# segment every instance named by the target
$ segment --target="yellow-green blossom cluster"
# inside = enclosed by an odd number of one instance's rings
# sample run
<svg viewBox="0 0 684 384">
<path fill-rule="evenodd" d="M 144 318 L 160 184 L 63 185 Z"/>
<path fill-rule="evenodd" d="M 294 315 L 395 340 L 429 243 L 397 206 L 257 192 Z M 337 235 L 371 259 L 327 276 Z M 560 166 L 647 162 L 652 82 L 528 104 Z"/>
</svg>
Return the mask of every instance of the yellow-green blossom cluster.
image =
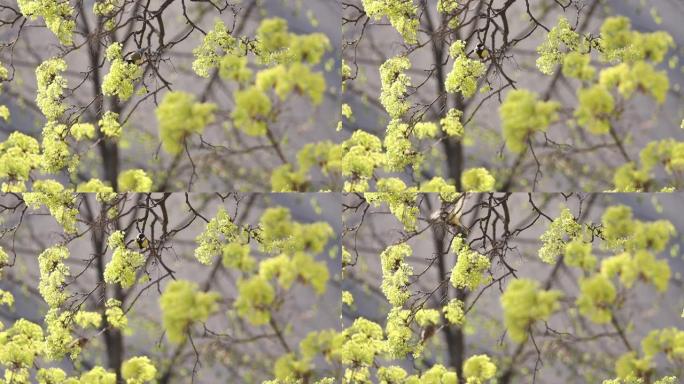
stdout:
<svg viewBox="0 0 684 384">
<path fill-rule="evenodd" d="M 0 305 L 3 305 L 8 307 L 12 307 L 14 304 L 14 296 L 10 292 L 2 290 L 0 290 Z"/>
<path fill-rule="evenodd" d="M 402 306 L 410 296 L 411 294 L 407 287 L 409 283 L 409 278 L 413 273 L 413 268 L 404 261 L 406 257 L 411 256 L 413 251 L 408 244 L 404 243 L 396 245 L 390 246 L 381 253 L 382 281 L 381 288 L 391 305 L 398 307 Z"/>
<path fill-rule="evenodd" d="M 326 87 L 324 75 L 312 71 L 311 66 L 319 63 L 326 51 L 330 49 L 330 42 L 325 35 L 318 33 L 299 35 L 289 32 L 287 20 L 275 17 L 262 20 L 256 32 L 256 39 L 252 41 L 245 37 L 239 39 L 232 36 L 222 21 L 217 21 L 214 25 L 214 29 L 205 36 L 201 45 L 193 50 L 194 58 L 193 69 L 199 76 L 208 77 L 211 69 L 218 68 L 219 77 L 226 80 L 234 80 L 242 85 L 233 92 L 234 107 L 230 115 L 235 127 L 250 136 L 265 136 L 268 131 L 268 125 L 274 118 L 272 109 L 273 103 L 268 94 L 271 90 L 284 102 L 291 93 L 306 95 L 314 105 L 319 104 L 322 100 Z M 250 84 L 254 76 L 246 55 L 250 52 L 257 56 L 257 64 L 264 65 L 275 64 L 256 73 L 254 83 Z M 281 179 L 291 176 L 298 176 L 283 168 L 280 172 Z M 210 120 L 196 127 L 195 131 L 199 133 Z M 168 145 L 173 145 L 176 141 L 169 138 Z M 179 153 L 182 147 L 176 148 L 175 153 Z M 183 137 L 188 130 L 182 130 Z"/>
<path fill-rule="evenodd" d="M 434 364 L 432 367 L 426 370 L 421 374 L 410 375 L 402 368 L 398 366 L 383 366 L 378 368 L 376 377 L 379 383 L 384 384 L 459 384 L 457 373 L 449 370 L 441 364 Z M 487 355 L 474 355 L 467 359 L 463 365 L 463 373 L 464 377 L 462 382 L 468 384 L 484 384 L 495 377 L 497 370 L 496 366 Z M 353 380 L 344 382 L 367 383 L 371 383 L 364 371 L 357 371 L 355 376 L 346 377 Z"/>
<path fill-rule="evenodd" d="M 135 282 L 138 269 L 144 265 L 145 261 L 145 257 L 140 253 L 128 249 L 124 241 L 124 233 L 121 231 L 116 231 L 109 236 L 108 243 L 113 252 L 111 261 L 106 266 L 104 273 L 104 279 L 106 283 L 111 284 L 119 283 L 122 288 L 130 288 Z"/>
<path fill-rule="evenodd" d="M 38 209 L 41 205 L 45 205 L 48 209 L 50 213 L 62 227 L 65 233 L 75 233 L 78 210 L 75 206 L 76 197 L 71 189 L 65 189 L 59 182 L 52 180 L 38 180 L 33 185 L 33 192 L 28 192 L 23 194 L 23 198 L 26 205 L 34 209 Z"/>
<path fill-rule="evenodd" d="M 443 311 L 445 319 L 452 325 L 459 325 L 463 324 L 465 318 L 464 305 L 463 301 L 456 299 L 452 299 L 443 307 Z"/>
<path fill-rule="evenodd" d="M 67 80 L 60 74 L 67 69 L 66 62 L 60 58 L 51 58 L 43 61 L 35 70 L 37 82 L 37 89 L 36 104 L 48 120 L 56 120 L 65 112 L 66 106 L 62 104 L 63 96 L 63 91 L 67 86 Z"/>
<path fill-rule="evenodd" d="M 452 14 L 457 11 L 459 5 L 457 0 L 438 0 L 437 5 L 437 11 L 445 15 L 449 19 L 446 25 L 450 28 L 457 28 L 459 24 L 459 20 L 457 16 Z"/>
<path fill-rule="evenodd" d="M 414 125 L 413 129 L 413 133 L 418 139 L 433 138 L 438 134 L 438 128 L 436 124 L 432 122 L 419 122 Z"/>
<path fill-rule="evenodd" d="M 44 127 L 42 133 L 42 148 L 43 152 L 41 160 L 41 166 L 44 171 L 51 172 L 57 172 L 67 167 L 70 172 L 74 171 L 78 163 L 78 158 L 70 153 L 69 146 L 66 141 L 66 137 L 69 131 L 67 126 L 53 121 L 48 121 Z"/>
<path fill-rule="evenodd" d="M 644 354 L 648 357 L 653 357 L 660 353 L 664 353 L 670 361 L 684 362 L 684 330 L 673 327 L 669 327 L 669 328 L 657 329 L 651 331 L 641 342 L 641 346 Z"/>
<path fill-rule="evenodd" d="M 596 73 L 596 69 L 590 65 L 591 57 L 588 53 L 584 54 L 579 52 L 570 52 L 563 57 L 562 70 L 563 75 L 572 78 L 588 81 L 593 79 Z"/>
<path fill-rule="evenodd" d="M 545 132 L 549 125 L 558 120 L 558 111 L 560 107 L 559 103 L 551 101 L 539 101 L 537 94 L 527 90 L 520 89 L 509 92 L 499 109 L 499 113 L 502 123 L 503 135 L 507 148 L 514 153 L 520 153 L 524 151 L 526 147 L 528 138 L 536 132 Z"/>
<path fill-rule="evenodd" d="M 120 0 L 98 0 L 93 6 L 93 14 L 100 16 L 109 16 L 113 14 L 120 6 Z"/>
<path fill-rule="evenodd" d="M 30 172 L 39 166 L 41 161 L 39 144 L 35 139 L 20 132 L 12 132 L 5 142 L 0 143 L 0 178 L 9 178 L 8 182 L 3 182 L 2 187 L 2 192 L 19 191 L 25 190 L 25 182 L 29 180 Z"/>
<path fill-rule="evenodd" d="M 122 43 L 114 42 L 106 49 L 106 58 L 112 63 L 109 72 L 104 76 L 102 84 L 102 94 L 109 96 L 118 96 L 119 100 L 124 101 L 128 100 L 132 95 L 134 91 L 134 82 L 142 76 L 143 70 L 138 64 L 124 60 L 122 53 Z"/>
<path fill-rule="evenodd" d="M 291 212 L 286 207 L 276 207 L 265 210 L 260 219 L 259 224 L 259 243 L 260 247 L 263 251 L 275 254 L 282 253 L 289 253 L 304 252 L 319 253 L 323 251 L 333 234 L 332 228 L 326 222 L 317 222 L 304 224 L 292 220 Z"/>
<path fill-rule="evenodd" d="M 83 311 L 79 311 L 74 314 L 74 322 L 82 328 L 86 328 L 90 327 L 99 328 L 102 323 L 102 315 L 97 312 Z"/>
<path fill-rule="evenodd" d="M 364 318 L 358 318 L 348 327 L 343 330 L 340 334 L 341 344 L 339 348 L 339 356 L 342 364 L 346 366 L 355 368 L 346 368 L 344 382 L 369 382 L 369 369 L 374 363 L 376 357 L 385 351 L 386 346 L 384 338 L 384 331 L 380 325 Z"/>
<path fill-rule="evenodd" d="M 97 366 L 89 371 L 82 374 L 80 378 L 80 383 L 84 384 L 86 383 L 109 384 L 114 384 L 117 382 L 116 378 L 116 374 L 106 371 L 103 367 Z"/>
<path fill-rule="evenodd" d="M 410 103 L 406 98 L 407 89 L 411 84 L 411 78 L 403 72 L 411 68 L 411 63 L 407 57 L 403 56 L 398 56 L 389 59 L 380 66 L 380 74 L 381 88 L 380 101 L 383 106 L 391 118 L 395 119 L 400 117 L 407 112 L 410 107 Z"/>
<path fill-rule="evenodd" d="M 495 186 L 495 179 L 486 168 L 479 167 L 465 170 L 461 176 L 461 183 L 464 191 L 473 192 L 484 192 L 493 191 Z"/>
<path fill-rule="evenodd" d="M 259 58 L 260 62 L 265 64 L 274 63 L 306 63 L 314 65 L 319 63 L 325 54 L 331 47 L 330 42 L 327 36 L 321 33 L 314 33 L 303 35 L 299 35 L 289 32 L 287 20 L 277 17 L 271 17 L 262 20 L 256 32 L 256 37 L 257 43 L 255 48 L 255 52 Z"/>
<path fill-rule="evenodd" d="M 583 42 L 578 33 L 574 31 L 568 20 L 564 16 L 559 17 L 557 25 L 550 30 L 545 41 L 536 49 L 540 56 L 536 62 L 538 69 L 543 73 L 549 75 L 553 74 L 556 65 L 563 63 L 566 55 L 572 52 L 577 52 L 582 48 Z"/>
<path fill-rule="evenodd" d="M 117 182 L 119 191 L 132 192 L 151 192 L 153 183 L 151 179 L 143 169 L 130 169 L 121 172 L 117 178 Z"/>
<path fill-rule="evenodd" d="M 425 182 L 421 183 L 419 190 L 426 193 L 439 193 L 442 200 L 448 202 L 452 202 L 456 200 L 460 195 L 456 190 L 455 185 L 449 183 L 441 177 L 435 177 Z"/>
<path fill-rule="evenodd" d="M 640 250 L 632 254 L 626 252 L 604 259 L 601 264 L 601 274 L 608 278 L 612 278 L 619 274 L 621 284 L 630 289 L 634 283 L 638 279 L 654 285 L 658 291 L 663 292 L 667 290 L 668 285 L 671 274 L 670 268 L 666 260 L 658 260 L 651 252 L 644 250 Z"/>
<path fill-rule="evenodd" d="M 415 314 L 415 319 L 417 324 L 422 327 L 426 327 L 439 324 L 440 320 L 440 312 L 435 309 L 419 309 Z"/>
<path fill-rule="evenodd" d="M 68 377 L 66 372 L 59 368 L 40 368 L 37 372 L 36 377 L 38 384 L 110 384 L 114 384 L 117 382 L 116 378 L 116 374 L 106 371 L 102 366 L 97 366 L 92 369 L 81 374 L 80 377 Z"/>
<path fill-rule="evenodd" d="M 329 276 L 328 269 L 324 263 L 315 261 L 311 255 L 303 252 L 295 252 L 293 256 L 283 253 L 279 255 L 262 261 L 259 266 L 259 275 L 268 281 L 276 277 L 280 286 L 285 289 L 290 289 L 291 285 L 296 281 L 305 284 L 310 284 L 318 294 L 324 294 Z"/>
<path fill-rule="evenodd" d="M 286 353 L 277 359 L 274 365 L 274 374 L 277 379 L 282 380 L 287 383 L 292 382 L 301 382 L 301 378 L 311 376 L 312 363 L 307 359 L 297 359 L 295 353 Z"/>
<path fill-rule="evenodd" d="M 10 265 L 10 261 L 9 256 L 4 249 L 0 246 L 0 278 L 2 275 L 3 269 L 9 265 Z"/>
<path fill-rule="evenodd" d="M 76 192 L 81 193 L 96 193 L 97 200 L 105 202 L 111 202 L 118 195 L 114 192 L 113 188 L 106 183 L 98 179 L 94 178 L 82 183 L 77 186 Z"/>
<path fill-rule="evenodd" d="M 250 247 L 248 244 L 244 244 L 237 242 L 230 242 L 222 247 L 222 263 L 225 268 L 235 268 L 241 271 L 248 272 L 252 271 L 256 265 L 256 260 L 250 254 Z"/>
<path fill-rule="evenodd" d="M 49 30 L 54 33 L 61 43 L 65 45 L 71 45 L 73 40 L 73 31 L 75 27 L 75 21 L 72 17 L 74 10 L 68 1 L 54 0 L 18 0 L 20 12 L 26 17 L 34 20 L 39 17 L 43 17 L 46 25 Z"/>
<path fill-rule="evenodd" d="M 611 126 L 610 121 L 615 109 L 615 101 L 612 95 L 607 88 L 599 84 L 590 87 L 578 89 L 577 94 L 579 104 L 574 114 L 579 125 L 586 126 L 590 133 L 597 134 L 606 134 L 610 132 Z"/>
<path fill-rule="evenodd" d="M 9 80 L 9 71 L 0 62 L 0 91 L 2 91 L 2 82 Z M 10 112 L 9 108 L 5 105 L 0 105 L 0 118 L 1 118 L 7 122 L 11 121 L 10 120 Z"/>
<path fill-rule="evenodd" d="M 76 341 L 72 333 L 73 327 L 73 314 L 68 311 L 62 312 L 57 308 L 51 308 L 47 313 L 45 317 L 45 323 L 47 326 L 47 332 L 45 340 L 45 357 L 49 360 L 58 360 L 68 355 L 73 361 L 81 352 L 81 346 Z"/>
<path fill-rule="evenodd" d="M 383 17 L 387 17 L 392 25 L 401 35 L 406 43 L 413 44 L 417 42 L 417 30 L 419 25 L 419 21 L 417 17 L 417 8 L 412 0 L 362 0 L 364 10 L 368 16 L 378 21 Z"/>
<path fill-rule="evenodd" d="M 40 272 L 39 291 L 41 295 L 50 308 L 59 307 L 70 295 L 65 291 L 66 281 L 70 274 L 69 269 L 63 262 L 69 257 L 69 250 L 64 246 L 53 246 L 45 250 L 38 256 L 39 268 Z"/>
<path fill-rule="evenodd" d="M 190 326 L 195 322 L 205 322 L 218 308 L 217 301 L 220 297 L 218 293 L 212 292 L 201 292 L 195 283 L 185 280 L 177 280 L 168 284 L 160 298 L 160 305 L 162 312 L 163 325 L 169 340 L 174 343 L 180 343 L 185 340 Z"/>
<path fill-rule="evenodd" d="M 93 13 L 98 16 L 101 16 L 104 20 L 104 28 L 107 32 L 113 30 L 116 24 L 116 20 L 115 17 L 118 11 L 122 9 L 121 4 L 121 0 L 97 0 L 93 5 Z"/>
<path fill-rule="evenodd" d="M 472 356 L 465 361 L 463 365 L 463 374 L 466 380 L 466 384 L 482 384 L 491 379 L 496 375 L 497 369 L 496 365 L 491 360 L 488 355 L 476 355 Z"/>
<path fill-rule="evenodd" d="M 674 40 L 671 35 L 663 31 L 659 31 L 647 33 L 643 33 L 631 30 L 631 22 L 628 17 L 620 16 L 606 18 L 600 29 L 600 34 L 599 47 L 604 60 L 609 61 L 628 61 L 649 60 L 655 63 L 659 63 L 663 61 L 669 49 L 675 46 Z"/>
<path fill-rule="evenodd" d="M 616 298 L 617 292 L 611 281 L 604 274 L 595 274 L 594 276 L 580 279 L 580 294 L 576 301 L 576 304 L 580 313 L 595 323 L 602 324 L 610 322 L 612 318 L 612 314 L 611 307 Z"/>
<path fill-rule="evenodd" d="M 660 252 L 665 249 L 670 239 L 676 232 L 672 223 L 666 220 L 658 220 L 648 222 L 634 219 L 630 207 L 622 205 L 618 205 L 607 208 L 601 218 L 602 228 L 602 235 L 605 247 L 612 250 L 623 250 L 631 252 L 642 250 L 651 250 L 655 252 Z"/>
<path fill-rule="evenodd" d="M 257 73 L 255 83 L 255 87 L 265 94 L 272 90 L 278 98 L 285 101 L 291 93 L 295 92 L 297 94 L 304 95 L 308 97 L 313 105 L 321 104 L 326 85 L 325 80 L 322 73 L 312 71 L 310 66 L 297 62 L 286 65 L 280 64 L 263 70 Z"/>
<path fill-rule="evenodd" d="M 441 127 L 444 133 L 449 136 L 459 137 L 463 136 L 464 132 L 464 128 L 461 122 L 463 112 L 457 109 L 451 108 L 447 113 L 444 118 L 441 119 L 440 122 Z"/>
<path fill-rule="evenodd" d="M 342 168 L 343 146 L 327 140 L 316 143 L 309 143 L 302 147 L 297 154 L 298 169 L 294 171 L 291 164 L 286 164 L 273 170 L 271 177 L 271 191 L 278 192 L 307 191 L 310 183 L 308 173 L 313 170 L 319 169 L 324 176 L 339 174 Z"/>
<path fill-rule="evenodd" d="M 341 108 L 341 112 L 342 116 L 346 117 L 347 119 L 351 119 L 353 115 L 353 113 L 352 109 L 350 105 L 346 103 L 343 103 Z"/>
<path fill-rule="evenodd" d="M 400 171 L 409 166 L 416 168 L 423 162 L 423 156 L 413 148 L 413 144 L 410 140 L 410 132 L 409 125 L 398 119 L 392 119 L 387 127 L 385 137 L 383 144 L 386 150 L 385 157 L 385 169 L 389 171 Z"/>
<path fill-rule="evenodd" d="M 646 377 L 654 367 L 653 363 L 649 357 L 638 358 L 637 351 L 631 351 L 626 353 L 625 353 L 616 360 L 615 365 L 615 371 L 618 377 L 628 382 L 637 383 L 643 383 L 643 377 Z"/>
<path fill-rule="evenodd" d="M 268 96 L 261 90 L 255 86 L 242 90 L 236 90 L 234 94 L 235 108 L 231 113 L 231 117 L 236 127 L 247 134 L 253 136 L 262 136 L 267 133 L 269 116 L 272 107 L 272 103 Z"/>
<path fill-rule="evenodd" d="M 108 325 L 116 329 L 126 329 L 128 325 L 128 320 L 126 316 L 121 307 L 122 304 L 121 301 L 114 299 L 109 299 L 105 304 L 105 314 Z"/>
<path fill-rule="evenodd" d="M 347 291 L 343 291 L 342 294 L 341 299 L 342 303 L 348 306 L 352 306 L 354 302 L 354 298 L 351 292 Z"/>
<path fill-rule="evenodd" d="M 413 187 L 407 187 L 403 181 L 397 178 L 382 178 L 377 183 L 377 192 L 367 192 L 365 197 L 368 202 L 376 206 L 385 203 L 389 206 L 391 212 L 404 226 L 407 231 L 414 231 L 416 227 L 418 208 L 416 204 L 417 192 L 417 188 Z"/>
<path fill-rule="evenodd" d="M 197 244 L 194 253 L 195 258 L 201 263 L 207 265 L 211 264 L 214 257 L 221 254 L 224 242 L 229 243 L 235 240 L 239 234 L 239 228 L 234 223 L 226 211 L 223 207 L 219 207 L 215 217 L 209 221 L 205 229 L 195 240 Z"/>
<path fill-rule="evenodd" d="M 431 368 L 426 370 L 422 375 L 420 375 L 418 383 L 425 384 L 457 384 L 458 380 L 457 373 L 449 370 L 441 364 L 434 364 Z"/>
<path fill-rule="evenodd" d="M 262 215 L 257 228 L 247 228 L 244 232 L 232 222 L 224 210 L 220 209 L 215 218 L 211 220 L 206 229 L 197 239 L 199 245 L 195 255 L 201 263 L 210 263 L 213 255 L 223 252 L 223 263 L 228 267 L 241 269 L 246 274 L 237 282 L 238 296 L 233 305 L 238 315 L 254 325 L 267 324 L 271 319 L 271 307 L 276 297 L 276 290 L 270 280 L 275 280 L 282 289 L 289 290 L 294 282 L 310 285 L 318 295 L 325 292 L 330 275 L 325 262 L 316 261 L 312 255 L 322 253 L 334 231 L 327 223 L 318 222 L 305 224 L 293 221 L 289 209 L 281 207 L 267 209 Z M 273 255 L 259 262 L 256 274 L 250 276 L 256 263 L 249 255 L 249 249 L 243 237 L 252 237 L 257 241 L 260 251 Z"/>
<path fill-rule="evenodd" d="M 611 279 L 618 276 L 621 284 L 630 289 L 637 280 L 654 285 L 658 291 L 663 292 L 667 289 L 671 271 L 667 261 L 657 259 L 654 253 L 664 251 L 670 239 L 675 233 L 674 228 L 670 222 L 665 220 L 646 222 L 634 219 L 630 207 L 620 205 L 607 208 L 602 217 L 601 234 L 604 248 L 611 250 L 623 250 L 619 254 L 606 258 L 602 261 L 599 274 L 580 280 L 580 295 L 576 302 L 580 313 L 596 323 L 609 323 L 612 319 L 612 306 L 615 302 L 617 297 L 617 290 Z"/>
<path fill-rule="evenodd" d="M 271 319 L 270 305 L 272 304 L 275 298 L 275 290 L 271 284 L 264 278 L 259 275 L 256 275 L 248 279 L 239 281 L 237 284 L 239 295 L 235 301 L 234 306 L 239 316 L 245 319 L 253 325 L 260 325 L 267 324 Z"/>
<path fill-rule="evenodd" d="M 492 266 L 490 260 L 485 256 L 471 249 L 462 236 L 459 235 L 454 238 L 451 245 L 451 251 L 457 255 L 457 262 L 451 272 L 450 281 L 455 288 L 474 290 L 482 284 L 487 282 L 489 278 L 482 275 Z"/>
<path fill-rule="evenodd" d="M 375 169 L 384 164 L 385 158 L 382 149 L 382 143 L 379 138 L 369 133 L 357 129 L 342 145 L 343 150 L 342 165 L 342 175 L 351 179 L 346 181 L 343 189 L 347 192 L 364 192 L 369 188 L 368 182 L 373 176 Z"/>
<path fill-rule="evenodd" d="M 653 174 L 653 169 L 658 165 L 663 167 L 667 175 L 675 175 L 684 170 L 684 142 L 673 140 L 675 139 L 662 139 L 664 140 L 653 141 L 647 144 L 640 152 L 640 165 L 639 167 L 633 162 L 626 163 L 617 169 L 613 179 L 616 191 L 621 192 L 637 192 L 647 190 L 654 185 Z"/>
<path fill-rule="evenodd" d="M 37 357 L 42 354 L 44 347 L 43 331 L 40 326 L 24 319 L 19 319 L 8 329 L 0 333 L 0 362 L 5 368 L 5 378 L 10 377 L 18 383 L 29 383 L 29 369 L 33 367 Z"/>
<path fill-rule="evenodd" d="M 84 139 L 93 139 L 95 136 L 95 126 L 90 123 L 74 123 L 70 128 L 69 133 L 76 141 L 80 141 Z"/>
<path fill-rule="evenodd" d="M 340 334 L 336 330 L 330 329 L 325 329 L 323 330 L 309 332 L 307 336 L 302 339 L 299 343 L 299 350 L 303 359 L 310 360 L 314 359 L 317 355 L 321 355 L 327 359 L 332 358 L 334 353 L 338 352 L 338 349 L 341 345 L 342 340 Z"/>
<path fill-rule="evenodd" d="M 504 322 L 510 337 L 513 341 L 519 342 L 523 342 L 527 340 L 529 330 L 533 323 L 539 320 L 547 320 L 559 307 L 558 299 L 563 295 L 560 291 L 552 290 L 541 290 L 538 281 L 526 279 L 518 279 L 511 282 L 500 299 L 504 314 Z"/>
<path fill-rule="evenodd" d="M 195 97 L 188 93 L 180 91 L 175 91 L 167 93 L 155 111 L 159 126 L 159 134 L 164 150 L 173 155 L 180 153 L 183 149 L 185 144 L 185 139 L 190 135 L 195 133 L 201 134 L 206 126 L 214 121 L 214 112 L 217 106 L 212 103 L 199 103 L 195 101 Z"/>
<path fill-rule="evenodd" d="M 449 13 L 453 12 L 458 9 L 458 5 L 459 5 L 457 0 L 438 0 L 437 7 L 438 12 L 443 13 Z"/>
<path fill-rule="evenodd" d="M 385 328 L 385 332 L 387 337 L 386 342 L 386 350 L 387 354 L 390 358 L 399 359 L 406 357 L 412 351 L 414 356 L 419 356 L 422 352 L 422 345 L 416 343 L 413 339 L 413 332 L 409 325 L 410 321 L 411 311 L 400 307 L 394 307 L 388 312 Z"/>
<path fill-rule="evenodd" d="M 592 271 L 597 263 L 597 258 L 592 253 L 592 244 L 584 242 L 581 238 L 576 238 L 566 243 L 564 250 L 564 260 L 567 265 L 580 268 L 586 271 Z"/>
<path fill-rule="evenodd" d="M 667 173 L 670 174 L 684 170 L 684 142 L 677 141 L 673 139 L 665 139 L 663 140 L 650 142 L 640 153 L 640 158 L 643 169 L 649 170 L 658 164 L 662 165 Z"/>
<path fill-rule="evenodd" d="M 38 384 L 51 384 L 58 383 L 75 384 L 79 384 L 79 380 L 75 379 L 67 379 L 67 375 L 62 369 L 58 368 L 40 368 L 36 374 L 36 379 L 38 382 Z"/>
<path fill-rule="evenodd" d="M 121 136 L 122 128 L 118 120 L 120 114 L 110 111 L 106 111 L 98 122 L 99 129 L 105 137 L 117 139 Z"/>
<path fill-rule="evenodd" d="M 195 58 L 193 62 L 192 67 L 196 74 L 202 77 L 209 77 L 209 70 L 218 67 L 221 60 L 224 55 L 227 57 L 237 45 L 237 40 L 231 36 L 225 25 L 222 21 L 218 20 L 214 23 L 214 28 L 205 35 L 201 44 L 192 51 Z"/>
<path fill-rule="evenodd" d="M 340 72 L 342 79 L 342 89 L 341 87 L 342 92 L 346 92 L 346 84 L 348 80 L 353 78 L 352 68 L 349 65 L 346 61 L 347 60 L 342 59 L 342 63 L 341 65 Z"/>
<path fill-rule="evenodd" d="M 466 98 L 471 97 L 475 92 L 477 88 L 477 80 L 486 72 L 486 65 L 478 60 L 468 58 L 465 51 L 465 41 L 459 40 L 452 44 L 449 50 L 450 55 L 454 60 L 453 67 L 447 75 L 445 82 L 445 88 L 447 92 L 453 93 L 460 92 Z"/>
<path fill-rule="evenodd" d="M 539 258 L 543 261 L 550 264 L 556 263 L 558 257 L 563 254 L 566 248 L 566 244 L 581 235 L 582 225 L 577 222 L 568 208 L 563 208 L 557 218 L 553 220 L 545 232 L 541 235 L 540 239 L 542 243 L 542 247 L 538 251 Z"/>
<path fill-rule="evenodd" d="M 121 375 L 126 384 L 142 384 L 151 382 L 155 379 L 157 372 L 156 368 L 148 357 L 144 356 L 137 356 L 124 361 L 121 366 Z"/>
</svg>

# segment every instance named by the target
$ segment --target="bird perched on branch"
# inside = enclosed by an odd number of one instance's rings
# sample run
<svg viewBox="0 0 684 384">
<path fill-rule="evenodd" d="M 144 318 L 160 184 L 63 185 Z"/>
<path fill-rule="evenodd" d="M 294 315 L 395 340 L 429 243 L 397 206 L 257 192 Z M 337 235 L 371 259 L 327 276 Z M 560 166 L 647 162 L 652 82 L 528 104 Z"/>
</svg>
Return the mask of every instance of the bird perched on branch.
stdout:
<svg viewBox="0 0 684 384">
<path fill-rule="evenodd" d="M 145 60 L 146 54 L 145 49 L 141 48 L 141 49 L 137 50 L 126 55 L 125 59 L 128 63 L 132 63 L 137 65 L 141 65 Z"/>
<path fill-rule="evenodd" d="M 421 337 L 420 344 L 424 344 L 435 334 L 436 328 L 434 325 L 430 324 L 431 325 L 428 325 L 422 329 L 420 337 Z"/>
<path fill-rule="evenodd" d="M 431 215 L 431 221 L 440 221 L 453 227 L 458 228 L 463 227 L 460 220 L 466 196 L 462 195 L 457 198 L 455 202 L 449 203 L 445 203 L 437 210 Z"/>
<path fill-rule="evenodd" d="M 482 43 L 478 43 L 477 47 L 476 48 L 476 53 L 480 59 L 485 59 L 489 57 L 490 55 L 490 53 L 487 47 Z"/>
<path fill-rule="evenodd" d="M 141 250 L 143 249 L 147 249 L 149 246 L 149 241 L 143 233 L 141 233 L 143 232 L 139 233 L 136 239 L 136 242 L 138 246 Z"/>
</svg>

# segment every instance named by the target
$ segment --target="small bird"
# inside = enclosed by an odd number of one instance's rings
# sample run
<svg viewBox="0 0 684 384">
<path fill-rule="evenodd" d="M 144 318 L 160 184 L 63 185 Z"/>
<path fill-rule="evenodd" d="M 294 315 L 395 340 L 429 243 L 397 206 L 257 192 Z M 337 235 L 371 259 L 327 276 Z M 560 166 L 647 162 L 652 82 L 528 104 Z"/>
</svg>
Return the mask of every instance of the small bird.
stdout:
<svg viewBox="0 0 684 384">
<path fill-rule="evenodd" d="M 435 326 L 430 324 L 423 328 L 421 332 L 421 337 L 420 344 L 425 344 L 428 340 L 430 338 L 434 335 L 436 330 Z"/>
<path fill-rule="evenodd" d="M 446 218 L 445 222 L 454 227 L 461 227 L 461 221 L 460 221 L 464 199 L 461 199 L 459 205 L 458 203 L 450 207 L 446 214 Z"/>
<path fill-rule="evenodd" d="M 430 217 L 432 221 L 442 221 L 445 223 L 455 227 L 460 227 L 461 225 L 460 219 L 465 201 L 465 196 L 460 196 L 455 202 L 451 203 L 446 203 L 442 205 L 439 209 L 432 213 L 431 217 Z"/>
<path fill-rule="evenodd" d="M 136 242 L 139 248 L 141 249 L 145 249 L 149 247 L 149 241 L 145 236 L 143 233 L 139 233 L 136 239 Z"/>
<path fill-rule="evenodd" d="M 145 51 L 144 49 L 140 49 L 138 50 L 133 52 L 128 55 L 127 54 L 126 60 L 127 62 L 132 63 L 138 65 L 142 64 L 144 61 L 145 55 Z"/>
<path fill-rule="evenodd" d="M 483 43 L 478 43 L 477 47 L 476 48 L 476 53 L 480 59 L 484 59 L 488 58 L 490 54 L 489 50 L 485 47 Z"/>
<path fill-rule="evenodd" d="M 80 338 L 74 340 L 69 343 L 66 347 L 67 349 L 71 349 L 76 347 L 78 348 L 82 348 L 88 343 L 89 339 L 84 337 L 80 337 Z"/>
</svg>

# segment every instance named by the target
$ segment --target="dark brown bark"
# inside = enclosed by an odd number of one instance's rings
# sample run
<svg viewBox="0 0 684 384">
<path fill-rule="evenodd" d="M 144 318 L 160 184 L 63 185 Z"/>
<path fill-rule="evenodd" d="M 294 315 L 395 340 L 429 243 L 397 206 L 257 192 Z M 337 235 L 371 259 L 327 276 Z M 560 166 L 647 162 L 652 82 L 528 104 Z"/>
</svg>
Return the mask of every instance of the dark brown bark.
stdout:
<svg viewBox="0 0 684 384">
<path fill-rule="evenodd" d="M 460 378 L 462 375 L 462 369 L 465 353 L 465 338 L 462 329 L 445 326 L 442 330 L 448 353 L 448 364 L 455 369 Z M 448 270 L 445 259 L 447 255 L 448 248 L 445 244 L 445 239 L 447 232 L 444 224 L 440 222 L 441 229 L 436 229 L 432 232 L 436 250 L 438 271 L 440 281 L 445 281 L 447 278 Z M 441 286 L 440 297 L 444 304 L 450 300 L 448 282 Z M 460 289 L 455 296 L 461 300 L 465 299 L 463 293 Z"/>
<path fill-rule="evenodd" d="M 123 336 L 120 331 L 107 326 L 103 334 L 107 359 L 107 367 L 116 373 L 117 377 L 120 377 L 121 365 L 123 361 L 124 351 Z M 105 304 L 108 299 L 106 285 L 104 281 L 105 261 L 106 245 L 104 228 L 100 225 L 93 226 L 93 244 L 96 256 L 96 263 L 98 283 L 100 284 L 101 312 L 104 318 L 105 308 Z M 119 287 L 115 287 L 113 296 L 122 301 L 123 293 Z M 106 215 L 106 212 L 101 213 Z"/>
</svg>

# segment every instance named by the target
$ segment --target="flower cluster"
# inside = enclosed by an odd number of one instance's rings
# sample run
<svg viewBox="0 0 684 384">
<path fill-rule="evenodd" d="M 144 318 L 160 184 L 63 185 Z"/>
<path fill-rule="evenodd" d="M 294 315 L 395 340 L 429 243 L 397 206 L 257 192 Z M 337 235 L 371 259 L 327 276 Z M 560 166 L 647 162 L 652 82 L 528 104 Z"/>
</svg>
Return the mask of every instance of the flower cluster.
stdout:
<svg viewBox="0 0 684 384">
<path fill-rule="evenodd" d="M 188 329 L 193 322 L 205 322 L 218 308 L 217 301 L 220 297 L 218 293 L 212 292 L 201 292 L 196 284 L 186 280 L 177 280 L 168 284 L 160 298 L 160 306 L 163 314 L 162 318 L 164 329 L 166 330 L 168 339 L 174 343 L 179 343 L 185 340 Z"/>
<path fill-rule="evenodd" d="M 134 82 L 142 77 L 143 71 L 139 65 L 125 60 L 122 54 L 122 43 L 114 42 L 106 49 L 106 57 L 112 63 L 109 72 L 104 76 L 102 84 L 102 91 L 104 95 L 111 96 L 116 95 L 122 101 L 128 100 L 132 95 L 134 91 Z"/>
<path fill-rule="evenodd" d="M 128 249 L 124 241 L 124 233 L 121 231 L 116 231 L 109 236 L 108 243 L 109 247 L 113 250 L 112 259 L 106 266 L 104 273 L 104 279 L 106 283 L 113 284 L 118 283 L 123 288 L 130 288 L 135 282 L 138 269 L 144 265 L 145 261 L 145 256 L 140 253 Z"/>
<path fill-rule="evenodd" d="M 184 147 L 186 138 L 193 133 L 201 134 L 206 126 L 214 121 L 214 112 L 217 106 L 212 103 L 201 103 L 195 102 L 195 97 L 188 93 L 180 91 L 174 91 L 166 94 L 157 108 L 155 112 L 159 125 L 159 134 L 164 150 L 173 155 L 176 155 L 182 151 Z"/>
</svg>

